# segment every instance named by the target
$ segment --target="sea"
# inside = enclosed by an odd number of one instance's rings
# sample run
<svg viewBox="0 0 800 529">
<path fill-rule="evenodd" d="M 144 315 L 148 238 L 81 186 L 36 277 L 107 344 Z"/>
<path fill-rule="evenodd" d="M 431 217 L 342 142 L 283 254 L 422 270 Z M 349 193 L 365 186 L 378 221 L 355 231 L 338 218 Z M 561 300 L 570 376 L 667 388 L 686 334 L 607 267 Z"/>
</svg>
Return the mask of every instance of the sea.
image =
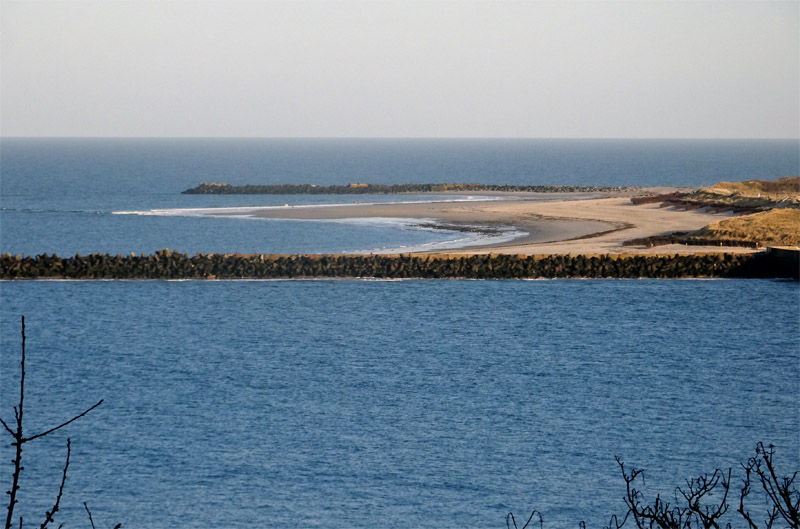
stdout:
<svg viewBox="0 0 800 529">
<path fill-rule="evenodd" d="M 714 469 L 732 469 L 730 521 L 735 522 L 744 463 L 760 441 L 775 446 L 775 462 L 783 476 L 800 470 L 800 285 L 784 280 L 348 280 L 194 281 L 0 281 L 0 416 L 11 425 L 19 398 L 21 317 L 26 317 L 24 425 L 28 436 L 54 427 L 103 399 L 103 405 L 60 430 L 26 444 L 14 526 L 39 527 L 57 498 L 70 437 L 70 462 L 55 524 L 89 527 L 84 501 L 97 527 L 187 528 L 318 527 L 339 529 L 376 527 L 503 528 L 511 511 L 521 526 L 534 509 L 542 513 L 544 527 L 603 527 L 613 514 L 624 515 L 625 482 L 620 467 L 644 469 L 643 498 L 675 500 L 675 488 Z M 81 139 L 0 139 L 0 252 L 13 254 L 148 253 L 165 248 L 182 252 L 343 253 L 456 247 L 486 236 L 419 226 L 407 219 L 311 222 L 192 215 L 191 209 L 453 199 L 445 196 L 228 196 L 180 194 L 201 182 L 314 184 L 466 182 L 526 185 L 691 186 L 800 175 L 800 148 L 794 140 Z M 13 470 L 11 436 L 0 431 L 0 489 L 10 489 Z M 761 513 L 767 506 L 754 492 L 750 511 Z"/>
</svg>

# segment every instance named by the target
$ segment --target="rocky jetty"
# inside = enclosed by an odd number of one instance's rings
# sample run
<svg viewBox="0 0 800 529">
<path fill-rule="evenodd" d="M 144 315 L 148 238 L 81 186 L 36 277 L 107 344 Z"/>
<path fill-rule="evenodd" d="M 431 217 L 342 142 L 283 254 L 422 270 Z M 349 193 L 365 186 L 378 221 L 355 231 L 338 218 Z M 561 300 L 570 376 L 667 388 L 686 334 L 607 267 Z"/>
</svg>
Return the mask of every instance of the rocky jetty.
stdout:
<svg viewBox="0 0 800 529">
<path fill-rule="evenodd" d="M 20 279 L 195 279 L 354 278 L 451 278 L 488 279 L 581 278 L 667 278 L 734 277 L 752 278 L 797 277 L 797 267 L 787 266 L 770 252 L 750 254 L 701 254 L 679 255 L 558 255 L 534 256 L 482 254 L 470 255 L 282 255 L 198 254 L 191 256 L 173 251 L 163 250 L 149 255 L 115 255 L 95 254 L 63 258 L 56 255 L 21 256 L 4 254 L 0 257 L 0 278 L 7 280 Z"/>
<path fill-rule="evenodd" d="M 309 184 L 242 185 L 236 186 L 225 183 L 202 183 L 195 187 L 184 191 L 181 194 L 279 194 L 283 195 L 308 194 L 386 194 L 456 192 L 460 191 L 471 192 L 489 191 L 494 192 L 530 192 L 549 193 L 572 192 L 606 192 L 636 189 L 627 187 L 542 185 L 530 186 L 453 183 L 403 184 L 390 185 L 361 183 L 353 183 L 346 185 L 321 186 Z"/>
</svg>

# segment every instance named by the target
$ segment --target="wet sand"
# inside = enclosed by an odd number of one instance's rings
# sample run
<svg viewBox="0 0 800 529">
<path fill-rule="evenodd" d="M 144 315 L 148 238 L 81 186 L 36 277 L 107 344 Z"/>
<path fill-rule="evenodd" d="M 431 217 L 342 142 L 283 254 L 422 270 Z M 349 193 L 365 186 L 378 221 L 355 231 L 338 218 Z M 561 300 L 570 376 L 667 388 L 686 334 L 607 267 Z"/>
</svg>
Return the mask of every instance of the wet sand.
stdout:
<svg viewBox="0 0 800 529">
<path fill-rule="evenodd" d="M 240 215 L 278 219 L 330 220 L 361 218 L 403 218 L 420 219 L 421 224 L 439 224 L 445 227 L 461 227 L 468 230 L 481 225 L 488 233 L 501 227 L 513 227 L 527 234 L 509 242 L 446 250 L 448 254 L 471 253 L 549 254 L 655 254 L 725 252 L 752 252 L 752 249 L 725 247 L 671 245 L 652 248 L 622 246 L 625 240 L 680 231 L 696 230 L 714 221 L 729 217 L 730 213 L 708 213 L 700 210 L 686 211 L 660 207 L 656 204 L 632 205 L 629 196 L 607 196 L 599 199 L 572 194 L 496 193 L 506 200 L 443 202 L 382 203 L 256 208 L 241 208 L 236 213 Z M 231 215 L 222 210 L 208 214 Z M 459 199 L 458 194 L 453 194 L 453 199 Z"/>
</svg>

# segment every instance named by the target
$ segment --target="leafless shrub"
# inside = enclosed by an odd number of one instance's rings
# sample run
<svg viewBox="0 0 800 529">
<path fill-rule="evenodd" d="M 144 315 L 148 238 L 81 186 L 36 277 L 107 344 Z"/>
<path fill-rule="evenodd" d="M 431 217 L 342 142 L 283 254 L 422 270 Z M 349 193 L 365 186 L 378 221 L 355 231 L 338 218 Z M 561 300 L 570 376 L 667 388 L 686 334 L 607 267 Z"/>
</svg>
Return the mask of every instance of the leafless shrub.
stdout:
<svg viewBox="0 0 800 529">
<path fill-rule="evenodd" d="M 659 493 L 651 503 L 646 502 L 643 493 L 638 487 L 639 482 L 644 483 L 644 469 L 631 468 L 628 472 L 621 458 L 616 457 L 625 483 L 625 493 L 624 500 L 627 510 L 621 522 L 615 514 L 603 529 L 621 529 L 630 518 L 638 529 L 733 529 L 731 522 L 721 522 L 729 509 L 728 498 L 731 487 L 731 469 L 724 471 L 720 469 L 686 481 L 685 486 L 676 488 L 673 501 L 663 498 Z M 789 529 L 800 529 L 800 493 L 794 483 L 798 473 L 780 477 L 774 466 L 774 446 L 765 447 L 763 443 L 758 443 L 755 456 L 748 459 L 742 466 L 745 471 L 744 485 L 740 492 L 738 512 L 747 523 L 747 529 L 775 529 L 778 521 L 783 520 Z M 750 495 L 752 482 L 760 482 L 767 506 L 766 519 L 759 525 L 745 506 L 745 501 Z M 518 529 L 513 514 L 509 513 L 506 517 L 507 529 Z M 535 514 L 539 515 L 540 529 L 542 525 L 542 515 L 535 510 L 522 529 L 526 529 Z M 580 522 L 579 528 L 586 529 L 586 522 Z"/>
<path fill-rule="evenodd" d="M 798 472 L 794 472 L 791 477 L 778 477 L 773 462 L 775 448 L 772 444 L 765 448 L 764 443 L 758 443 L 755 456 L 748 459 L 746 463 L 742 464 L 746 474 L 743 488 L 741 489 L 738 513 L 745 519 L 750 529 L 761 529 L 755 522 L 749 511 L 745 506 L 745 499 L 751 494 L 751 478 L 755 475 L 768 499 L 767 517 L 763 523 L 763 529 L 771 529 L 776 521 L 781 517 L 789 528 L 796 529 L 800 528 L 800 493 L 794 484 Z"/>
<path fill-rule="evenodd" d="M 14 406 L 15 428 L 10 427 L 6 421 L 0 418 L 0 422 L 13 439 L 11 445 L 15 450 L 15 455 L 12 461 L 14 468 L 11 489 L 7 491 L 9 498 L 5 529 L 11 529 L 15 506 L 19 501 L 17 497 L 20 489 L 19 482 L 20 476 L 23 469 L 22 462 L 23 445 L 31 441 L 44 437 L 57 431 L 87 414 L 102 404 L 104 400 L 101 400 L 81 413 L 62 423 L 45 431 L 27 436 L 24 427 L 23 414 L 25 374 L 25 323 L 23 315 L 21 322 L 22 345 L 20 367 L 20 387 L 18 404 Z M 63 469 L 61 483 L 56 500 L 51 510 L 45 512 L 45 519 L 39 529 L 45 529 L 49 523 L 54 521 L 54 516 L 58 512 L 69 465 L 70 453 L 70 439 L 67 439 L 67 458 Z M 19 517 L 19 527 L 22 527 L 23 519 Z"/>
</svg>

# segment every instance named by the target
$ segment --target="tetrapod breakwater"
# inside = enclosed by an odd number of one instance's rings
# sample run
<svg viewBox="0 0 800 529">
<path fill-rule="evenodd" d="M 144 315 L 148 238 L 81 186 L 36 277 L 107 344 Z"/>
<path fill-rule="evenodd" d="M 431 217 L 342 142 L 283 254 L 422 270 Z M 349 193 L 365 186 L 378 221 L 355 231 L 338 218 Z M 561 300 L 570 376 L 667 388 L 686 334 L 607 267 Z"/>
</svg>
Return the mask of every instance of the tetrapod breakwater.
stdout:
<svg viewBox="0 0 800 529">
<path fill-rule="evenodd" d="M 503 254 L 437 255 L 281 255 L 259 254 L 197 254 L 193 256 L 166 249 L 147 255 L 110 255 L 99 253 L 61 257 L 54 255 L 23 256 L 4 254 L 0 257 L 0 278 L 6 280 L 52 279 L 253 279 L 306 278 L 387 278 L 406 279 L 415 278 L 518 279 L 565 278 L 798 278 L 796 256 L 787 258 L 785 252 L 768 251 L 744 254 L 726 253 L 675 255 L 509 255 Z"/>
</svg>

